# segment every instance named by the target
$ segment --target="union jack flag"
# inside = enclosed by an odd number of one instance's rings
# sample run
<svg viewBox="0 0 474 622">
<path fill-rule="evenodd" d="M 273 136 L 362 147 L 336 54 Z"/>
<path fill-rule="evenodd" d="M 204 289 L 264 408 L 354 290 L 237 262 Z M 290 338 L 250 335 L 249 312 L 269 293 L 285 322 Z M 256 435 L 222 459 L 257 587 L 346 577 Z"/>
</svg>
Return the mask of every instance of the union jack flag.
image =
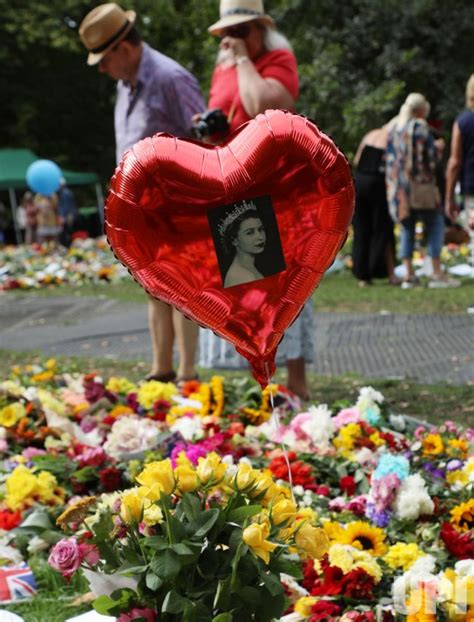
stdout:
<svg viewBox="0 0 474 622">
<path fill-rule="evenodd" d="M 23 563 L 15 565 L 0 567 L 0 603 L 8 603 L 33 597 L 37 592 L 37 587 L 34 576 L 32 571 L 26 563 Z"/>
</svg>

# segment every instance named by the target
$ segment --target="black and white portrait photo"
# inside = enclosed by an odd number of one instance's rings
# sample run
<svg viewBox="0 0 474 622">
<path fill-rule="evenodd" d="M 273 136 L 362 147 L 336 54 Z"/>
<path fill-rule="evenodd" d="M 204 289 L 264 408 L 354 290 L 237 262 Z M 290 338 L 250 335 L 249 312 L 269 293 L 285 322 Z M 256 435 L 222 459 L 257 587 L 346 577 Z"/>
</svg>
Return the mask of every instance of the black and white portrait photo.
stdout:
<svg viewBox="0 0 474 622">
<path fill-rule="evenodd" d="M 282 271 L 286 268 L 277 224 L 270 197 L 264 196 L 251 199 L 242 200 L 229 205 L 210 210 L 208 216 L 223 284 L 225 288 L 259 280 Z"/>
</svg>

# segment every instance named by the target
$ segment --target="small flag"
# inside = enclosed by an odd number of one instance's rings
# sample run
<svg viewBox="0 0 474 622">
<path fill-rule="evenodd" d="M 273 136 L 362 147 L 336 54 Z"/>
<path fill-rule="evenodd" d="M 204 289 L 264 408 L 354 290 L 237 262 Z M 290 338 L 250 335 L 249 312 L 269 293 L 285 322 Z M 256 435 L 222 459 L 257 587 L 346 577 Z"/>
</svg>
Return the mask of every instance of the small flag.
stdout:
<svg viewBox="0 0 474 622">
<path fill-rule="evenodd" d="M 32 571 L 26 563 L 0 567 L 0 603 L 5 604 L 31 598 L 37 594 L 37 585 Z"/>
</svg>

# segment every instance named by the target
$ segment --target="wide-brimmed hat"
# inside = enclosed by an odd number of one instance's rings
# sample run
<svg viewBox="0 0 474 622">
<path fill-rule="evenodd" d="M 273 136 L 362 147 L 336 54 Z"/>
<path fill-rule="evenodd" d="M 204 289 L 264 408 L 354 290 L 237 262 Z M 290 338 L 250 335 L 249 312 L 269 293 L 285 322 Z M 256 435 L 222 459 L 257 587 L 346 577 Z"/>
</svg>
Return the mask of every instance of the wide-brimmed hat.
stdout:
<svg viewBox="0 0 474 622">
<path fill-rule="evenodd" d="M 85 46 L 89 52 L 87 60 L 87 65 L 92 65 L 96 64 L 119 42 L 123 39 L 133 27 L 136 17 L 135 11 L 131 10 L 125 11 L 115 3 L 107 3 L 98 6 L 88 13 L 82 22 L 79 28 L 79 34 Z"/>
<path fill-rule="evenodd" d="M 222 30 L 231 26 L 258 19 L 271 27 L 275 27 L 274 22 L 270 15 L 265 13 L 262 0 L 221 0 L 220 5 L 220 20 L 208 27 L 208 32 L 214 35 L 219 35 Z"/>
</svg>

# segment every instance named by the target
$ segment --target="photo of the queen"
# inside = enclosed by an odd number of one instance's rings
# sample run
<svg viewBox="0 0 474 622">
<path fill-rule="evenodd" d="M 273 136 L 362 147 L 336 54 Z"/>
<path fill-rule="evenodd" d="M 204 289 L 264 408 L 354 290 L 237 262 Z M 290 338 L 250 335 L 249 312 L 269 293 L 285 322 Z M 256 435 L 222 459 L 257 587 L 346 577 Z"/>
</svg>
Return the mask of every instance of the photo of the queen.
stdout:
<svg viewBox="0 0 474 622">
<path fill-rule="evenodd" d="M 260 197 L 250 200 L 242 200 L 231 205 L 209 211 L 209 218 L 223 284 L 227 288 L 261 279 L 286 269 L 275 217 L 272 207 L 270 197 Z"/>
</svg>

